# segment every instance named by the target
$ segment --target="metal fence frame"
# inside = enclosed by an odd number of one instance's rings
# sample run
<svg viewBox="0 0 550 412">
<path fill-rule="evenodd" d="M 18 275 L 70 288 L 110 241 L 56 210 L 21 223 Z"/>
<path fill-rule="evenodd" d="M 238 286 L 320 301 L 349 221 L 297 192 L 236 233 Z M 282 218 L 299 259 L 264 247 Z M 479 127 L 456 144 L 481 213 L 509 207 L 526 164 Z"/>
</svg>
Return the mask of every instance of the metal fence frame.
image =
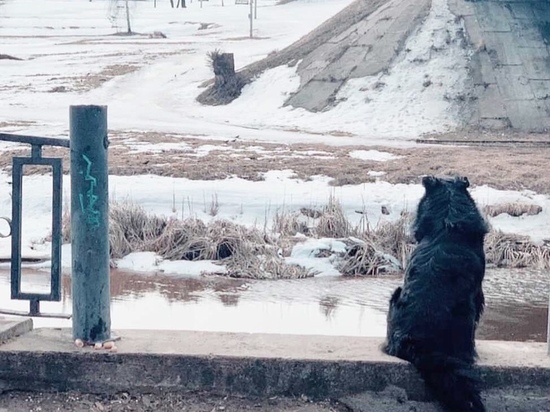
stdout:
<svg viewBox="0 0 550 412">
<path fill-rule="evenodd" d="M 62 208 L 62 158 L 42 158 L 42 146 L 70 147 L 70 140 L 32 136 L 0 133 L 0 141 L 8 141 L 31 145 L 31 157 L 12 157 L 12 215 L 10 224 L 11 230 L 11 299 L 18 300 L 30 300 L 29 316 L 52 316 L 48 314 L 42 314 L 40 310 L 40 301 L 61 301 L 61 230 Z M 50 166 L 52 170 L 52 238 L 50 282 L 50 293 L 30 293 L 21 291 L 21 269 L 22 201 L 24 167 L 29 165 L 37 165 Z"/>
<path fill-rule="evenodd" d="M 70 107 L 70 139 L 0 133 L 0 140 L 31 145 L 31 155 L 27 157 L 12 157 L 12 218 L 2 217 L 10 225 L 10 233 L 1 237 L 11 236 L 11 299 L 30 301 L 29 313 L 1 309 L 0 313 L 30 316 L 71 318 L 70 314 L 48 314 L 40 311 L 40 301 L 61 301 L 62 184 L 63 175 L 62 158 L 42 158 L 42 146 L 66 147 L 70 149 L 71 201 L 72 294 L 73 302 L 72 324 L 74 338 L 90 343 L 104 342 L 111 339 L 110 304 L 110 282 L 108 222 L 107 106 L 82 105 Z M 50 166 L 52 170 L 52 239 L 50 285 L 50 293 L 30 293 L 21 291 L 21 270 L 22 198 L 24 167 L 30 165 Z"/>
</svg>

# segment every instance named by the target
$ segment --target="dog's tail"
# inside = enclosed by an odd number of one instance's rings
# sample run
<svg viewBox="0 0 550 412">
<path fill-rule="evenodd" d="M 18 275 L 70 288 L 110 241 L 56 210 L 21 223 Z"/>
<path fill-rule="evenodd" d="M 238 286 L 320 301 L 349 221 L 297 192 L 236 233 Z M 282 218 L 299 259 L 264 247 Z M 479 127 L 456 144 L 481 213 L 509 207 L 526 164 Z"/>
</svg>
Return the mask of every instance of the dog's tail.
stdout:
<svg viewBox="0 0 550 412">
<path fill-rule="evenodd" d="M 479 387 L 479 379 L 471 363 L 440 353 L 435 353 L 431 354 L 413 354 L 410 360 L 420 373 L 427 385 L 433 392 L 436 398 L 450 410 L 454 412 L 486 412 L 485 407 L 481 399 Z"/>
</svg>

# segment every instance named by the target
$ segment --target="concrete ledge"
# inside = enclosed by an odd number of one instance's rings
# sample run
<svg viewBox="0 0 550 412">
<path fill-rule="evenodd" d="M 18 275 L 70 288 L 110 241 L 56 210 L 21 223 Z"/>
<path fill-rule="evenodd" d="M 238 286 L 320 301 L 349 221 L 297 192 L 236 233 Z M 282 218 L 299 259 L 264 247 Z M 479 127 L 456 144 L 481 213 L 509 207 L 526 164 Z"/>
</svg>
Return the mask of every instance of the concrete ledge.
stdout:
<svg viewBox="0 0 550 412">
<path fill-rule="evenodd" d="M 160 331 L 121 331 L 122 341 L 118 343 L 118 351 L 114 353 L 90 348 L 79 349 L 73 344 L 70 330 L 52 329 L 38 329 L 0 346 L 0 388 L 25 390 L 74 390 L 96 393 L 123 391 L 143 392 L 205 390 L 220 394 L 232 393 L 248 396 L 305 395 L 315 399 L 334 398 L 365 391 L 380 391 L 390 384 L 404 388 L 411 400 L 425 400 L 426 396 L 423 383 L 409 364 L 385 355 L 380 351 L 381 339 L 340 337 Z M 520 385 L 546 387 L 550 379 L 550 359 L 546 354 L 546 344 L 479 341 L 480 363 L 485 389 Z"/>
<path fill-rule="evenodd" d="M 19 336 L 32 330 L 33 328 L 33 322 L 31 318 L 16 318 L 0 316 L 0 342 L 4 342 L 15 337 Z"/>
</svg>

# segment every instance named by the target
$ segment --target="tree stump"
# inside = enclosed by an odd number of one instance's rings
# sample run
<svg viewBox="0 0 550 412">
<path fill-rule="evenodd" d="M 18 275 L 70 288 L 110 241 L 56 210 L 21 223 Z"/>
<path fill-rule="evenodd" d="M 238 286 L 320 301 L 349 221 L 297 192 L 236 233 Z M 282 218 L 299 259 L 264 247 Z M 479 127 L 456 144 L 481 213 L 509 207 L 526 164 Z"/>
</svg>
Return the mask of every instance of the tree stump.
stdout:
<svg viewBox="0 0 550 412">
<path fill-rule="evenodd" d="M 215 77 L 213 85 L 197 97 L 198 101 L 203 104 L 216 105 L 221 105 L 228 104 L 239 96 L 246 82 L 242 76 L 235 72 L 234 53 L 224 53 L 216 50 L 207 54 L 213 69 Z"/>
<path fill-rule="evenodd" d="M 212 63 L 215 76 L 215 85 L 218 87 L 223 86 L 232 82 L 236 76 L 234 62 L 234 53 L 215 53 L 212 57 Z"/>
</svg>

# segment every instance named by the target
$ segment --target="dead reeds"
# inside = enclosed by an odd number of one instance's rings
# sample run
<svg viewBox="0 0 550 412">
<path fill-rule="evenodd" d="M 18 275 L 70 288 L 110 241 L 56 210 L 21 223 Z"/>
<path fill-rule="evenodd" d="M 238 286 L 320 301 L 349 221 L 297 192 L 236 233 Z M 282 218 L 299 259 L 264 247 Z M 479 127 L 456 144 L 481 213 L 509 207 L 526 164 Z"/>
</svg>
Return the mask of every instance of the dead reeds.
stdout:
<svg viewBox="0 0 550 412">
<path fill-rule="evenodd" d="M 345 240 L 347 251 L 340 263 L 339 269 L 344 276 L 354 276 L 377 275 L 387 273 L 395 273 L 403 270 L 414 247 L 414 242 L 409 233 L 409 227 L 411 219 L 409 214 L 403 213 L 396 222 L 382 222 L 373 227 L 368 221 L 363 224 L 364 228 L 361 232 L 357 232 L 357 237 L 350 237 Z"/>
<path fill-rule="evenodd" d="M 336 238 L 343 238 L 351 235 L 356 232 L 347 218 L 340 202 L 331 194 L 326 205 L 319 209 L 311 208 L 302 208 L 297 212 L 276 211 L 272 227 L 273 232 L 281 236 L 293 236 L 297 234 L 302 234 L 317 238 L 325 237 Z"/>
<path fill-rule="evenodd" d="M 138 251 L 151 251 L 168 260 L 213 260 L 222 262 L 227 267 L 227 276 L 238 278 L 273 279 L 305 278 L 316 275 L 313 270 L 289 263 L 285 260 L 296 243 L 308 238 L 329 238 L 342 240 L 347 245 L 344 252 L 328 252 L 339 271 L 345 276 L 372 276 L 403 271 L 416 244 L 410 233 L 411 214 L 403 213 L 396 221 L 384 221 L 372 226 L 366 218 L 356 227 L 349 222 L 339 202 L 332 196 L 323 208 L 304 208 L 297 212 L 279 212 L 275 214 L 271 232 L 265 228 L 249 227 L 220 219 L 214 220 L 208 223 L 193 217 L 182 219 L 154 215 L 146 212 L 142 207 L 128 202 L 110 204 L 110 230 L 109 237 L 111 258 L 116 259 Z M 550 268 L 550 242 L 537 245 L 526 236 L 507 234 L 492 229 L 485 241 L 487 263 L 500 267 L 518 268 L 531 267 Z M 70 241 L 70 216 L 63 215 L 63 238 L 65 242 Z"/>
<path fill-rule="evenodd" d="M 485 242 L 486 258 L 488 263 L 492 263 L 498 267 L 518 268 L 531 267 L 546 269 L 550 268 L 550 245 L 547 241 L 538 245 L 532 242 L 529 237 L 513 234 L 508 234 L 498 231 L 493 230 L 488 235 Z"/>
<path fill-rule="evenodd" d="M 122 203 L 111 203 L 109 207 L 109 229 L 110 251 L 111 258 L 121 258 L 134 251 L 139 250 L 149 250 L 148 246 L 161 236 L 164 232 L 168 224 L 167 218 L 149 214 L 141 207 L 130 202 Z"/>
<path fill-rule="evenodd" d="M 531 215 L 536 215 L 542 212 L 542 208 L 540 205 L 515 202 L 510 203 L 503 203 L 492 205 L 488 205 L 483 208 L 484 213 L 491 217 L 495 217 L 501 214 L 507 214 L 514 217 L 518 217 L 524 215 L 533 216 Z"/>
<path fill-rule="evenodd" d="M 306 235 L 310 235 L 314 229 L 315 220 L 306 216 L 301 212 L 287 212 L 277 210 L 274 215 L 272 231 L 284 237 L 293 236 L 299 233 Z"/>
<path fill-rule="evenodd" d="M 400 269 L 400 263 L 398 267 L 394 267 L 388 256 L 377 249 L 376 245 L 371 240 L 367 241 L 356 238 L 349 238 L 345 240 L 347 249 L 346 253 L 338 266 L 339 271 L 345 276 L 370 276 L 379 275 L 391 271 L 395 271 Z"/>
<path fill-rule="evenodd" d="M 352 226 L 346 216 L 339 201 L 331 193 L 327 205 L 322 210 L 316 226 L 316 233 L 317 237 L 322 237 L 343 238 L 351 235 L 353 232 Z"/>
<path fill-rule="evenodd" d="M 260 229 L 237 224 L 226 220 L 215 220 L 207 224 L 196 218 L 177 219 L 149 214 L 140 206 L 127 202 L 122 203 L 110 202 L 109 238 L 111 258 L 116 259 L 138 251 L 147 251 L 154 252 L 167 260 L 211 260 L 222 261 L 226 264 L 228 276 L 238 278 L 275 279 L 284 278 L 301 278 L 313 276 L 313 272 L 302 267 L 285 262 L 282 252 L 283 246 L 287 243 L 285 239 L 271 235 Z M 70 217 L 65 216 L 63 222 L 63 236 L 66 241 L 70 241 Z"/>
</svg>

